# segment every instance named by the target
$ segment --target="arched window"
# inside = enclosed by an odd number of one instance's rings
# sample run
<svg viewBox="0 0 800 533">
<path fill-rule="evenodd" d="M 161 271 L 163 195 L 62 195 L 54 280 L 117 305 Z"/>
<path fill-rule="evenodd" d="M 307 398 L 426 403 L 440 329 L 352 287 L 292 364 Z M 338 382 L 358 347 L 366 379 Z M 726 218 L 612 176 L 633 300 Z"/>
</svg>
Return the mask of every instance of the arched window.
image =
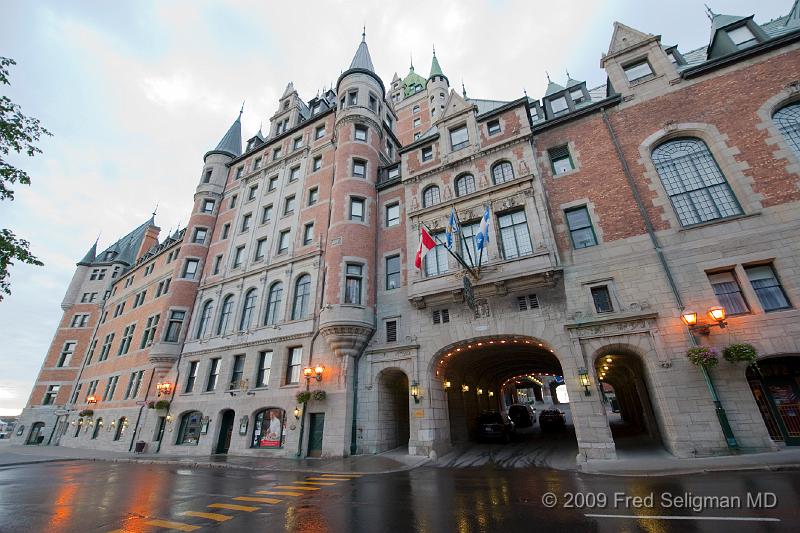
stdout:
<svg viewBox="0 0 800 533">
<path fill-rule="evenodd" d="M 76 428 L 73 438 L 78 437 L 83 424 L 83 419 L 82 417 L 77 420 L 76 424 Z"/>
<path fill-rule="evenodd" d="M 474 176 L 471 174 L 465 174 L 455 179 L 455 192 L 457 197 L 472 193 L 476 191 Z"/>
<path fill-rule="evenodd" d="M 492 166 L 492 172 L 493 184 L 501 184 L 510 181 L 514 179 L 513 166 L 507 161 L 501 161 Z"/>
<path fill-rule="evenodd" d="M 201 338 L 206 334 L 211 323 L 212 316 L 213 310 L 213 300 L 209 300 L 204 303 L 202 308 L 198 325 L 196 335 L 197 340 Z"/>
<path fill-rule="evenodd" d="M 298 278 L 295 285 L 295 294 L 292 312 L 292 319 L 296 320 L 307 317 L 310 297 L 310 292 L 311 280 L 310 275 L 305 274 Z"/>
<path fill-rule="evenodd" d="M 773 119 L 776 124 L 789 145 L 792 149 L 797 157 L 800 158 L 800 102 L 796 102 L 788 105 L 780 109 L 773 115 Z"/>
<path fill-rule="evenodd" d="M 671 200 L 682 227 L 741 214 L 742 210 L 729 185 L 705 143 L 698 138 L 680 138 L 663 143 L 653 150 L 652 159 L 664 187 Z"/>
<path fill-rule="evenodd" d="M 285 410 L 278 408 L 267 408 L 259 411 L 255 414 L 255 418 L 251 446 L 253 448 L 277 448 L 282 446 L 283 434 L 283 427 L 285 419 Z"/>
<path fill-rule="evenodd" d="M 115 431 L 114 441 L 120 440 L 124 433 L 127 428 L 128 424 L 127 418 L 123 416 L 117 422 L 116 433 Z"/>
<path fill-rule="evenodd" d="M 423 192 L 423 207 L 427 207 L 435 205 L 440 203 L 440 190 L 438 186 L 433 185 L 426 188 Z"/>
<path fill-rule="evenodd" d="M 216 334 L 220 335 L 227 331 L 228 325 L 233 308 L 233 295 L 227 295 L 223 301 L 217 329 Z"/>
<path fill-rule="evenodd" d="M 93 440 L 97 438 L 100 431 L 103 426 L 103 418 L 101 417 L 96 420 L 92 434 L 92 438 Z"/>
<path fill-rule="evenodd" d="M 275 325 L 279 320 L 279 314 L 281 302 L 282 300 L 283 286 L 281 282 L 274 282 L 269 289 L 265 321 L 265 325 Z"/>
<path fill-rule="evenodd" d="M 253 312 L 256 305 L 257 290 L 254 288 L 248 290 L 245 296 L 239 327 L 240 332 L 248 330 L 251 324 Z"/>
<path fill-rule="evenodd" d="M 193 411 L 186 413 L 181 417 L 180 426 L 177 439 L 176 444 L 181 445 L 196 445 L 198 444 L 202 423 L 202 413 L 198 411 Z"/>
</svg>

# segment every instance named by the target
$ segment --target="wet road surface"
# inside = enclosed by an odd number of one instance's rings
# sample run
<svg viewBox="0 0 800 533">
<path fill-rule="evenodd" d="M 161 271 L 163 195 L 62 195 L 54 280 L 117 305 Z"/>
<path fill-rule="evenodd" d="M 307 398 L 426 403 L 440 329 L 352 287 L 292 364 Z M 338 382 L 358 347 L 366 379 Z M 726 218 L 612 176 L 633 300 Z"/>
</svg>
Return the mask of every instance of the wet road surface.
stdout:
<svg viewBox="0 0 800 533">
<path fill-rule="evenodd" d="M 78 461 L 17 466 L 0 469 L 0 532 L 188 531 L 231 532 L 249 531 L 332 532 L 529 532 L 545 530 L 556 532 L 675 532 L 800 531 L 800 472 L 737 472 L 646 478 L 595 476 L 535 468 L 500 469 L 492 466 L 462 469 L 425 467 L 406 472 L 355 476 L 217 469 L 188 469 L 175 466 Z M 686 506 L 675 499 L 688 496 Z"/>
</svg>

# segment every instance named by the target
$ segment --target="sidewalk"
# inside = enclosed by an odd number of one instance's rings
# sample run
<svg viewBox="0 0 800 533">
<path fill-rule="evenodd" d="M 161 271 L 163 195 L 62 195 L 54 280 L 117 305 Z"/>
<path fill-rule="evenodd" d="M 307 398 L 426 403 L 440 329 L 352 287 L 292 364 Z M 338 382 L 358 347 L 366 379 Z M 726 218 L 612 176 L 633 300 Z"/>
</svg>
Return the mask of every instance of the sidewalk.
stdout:
<svg viewBox="0 0 800 533">
<path fill-rule="evenodd" d="M 657 476 L 726 471 L 760 470 L 775 471 L 800 469 L 800 449 L 785 448 L 774 452 L 754 453 L 698 458 L 677 458 L 662 450 L 654 450 L 647 453 L 633 454 L 621 454 L 617 460 L 607 461 L 600 460 L 588 461 L 580 466 L 579 470 L 584 473 L 623 476 Z"/>
<path fill-rule="evenodd" d="M 131 462 L 149 464 L 161 464 L 180 465 L 189 467 L 232 468 L 259 471 L 290 471 L 314 473 L 385 473 L 409 470 L 428 462 L 426 457 L 411 456 L 400 452 L 388 452 L 378 455 L 367 455 L 337 458 L 312 459 L 274 458 L 229 455 L 225 456 L 172 456 L 160 454 L 140 454 L 49 446 L 12 445 L 3 443 L 0 447 L 0 468 L 20 465 L 61 461 L 92 460 L 115 462 Z"/>
</svg>

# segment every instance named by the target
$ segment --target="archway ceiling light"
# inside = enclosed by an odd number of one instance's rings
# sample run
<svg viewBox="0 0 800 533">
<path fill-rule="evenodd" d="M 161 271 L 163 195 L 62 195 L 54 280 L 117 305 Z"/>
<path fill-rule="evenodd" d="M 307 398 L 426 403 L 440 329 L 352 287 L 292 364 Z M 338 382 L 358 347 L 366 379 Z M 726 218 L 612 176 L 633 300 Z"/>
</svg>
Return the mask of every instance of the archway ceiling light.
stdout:
<svg viewBox="0 0 800 533">
<path fill-rule="evenodd" d="M 450 379 L 456 376 L 462 376 L 466 379 L 489 384 L 500 383 L 514 376 L 533 374 L 544 374 L 561 375 L 562 371 L 559 361 L 546 345 L 538 346 L 538 342 L 514 339 L 503 342 L 497 339 L 492 339 L 461 344 L 452 348 L 438 358 L 440 375 Z"/>
</svg>

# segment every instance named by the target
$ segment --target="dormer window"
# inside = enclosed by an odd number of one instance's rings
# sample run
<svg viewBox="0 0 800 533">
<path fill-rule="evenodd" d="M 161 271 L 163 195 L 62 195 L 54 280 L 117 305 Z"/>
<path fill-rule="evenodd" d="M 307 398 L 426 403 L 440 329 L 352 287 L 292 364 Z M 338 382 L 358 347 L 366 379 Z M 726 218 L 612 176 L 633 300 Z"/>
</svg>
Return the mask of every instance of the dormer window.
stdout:
<svg viewBox="0 0 800 533">
<path fill-rule="evenodd" d="M 565 97 L 563 96 L 551 101 L 551 108 L 555 116 L 568 111 L 568 105 Z"/>
<path fill-rule="evenodd" d="M 459 150 L 467 146 L 469 141 L 467 128 L 465 124 L 456 128 L 450 130 L 450 134 L 451 146 L 453 151 Z"/>
<path fill-rule="evenodd" d="M 626 76 L 629 82 L 638 82 L 653 76 L 654 74 L 652 68 L 646 59 L 628 65 L 623 67 Z"/>
<path fill-rule="evenodd" d="M 727 31 L 728 36 L 739 49 L 744 49 L 754 45 L 758 42 L 756 37 L 746 25 L 744 25 Z"/>
<path fill-rule="evenodd" d="M 312 111 L 312 115 L 318 114 L 319 113 L 321 109 L 321 105 L 320 103 L 316 103 L 313 107 L 311 113 Z"/>
<path fill-rule="evenodd" d="M 574 104 L 579 104 L 584 102 L 585 100 L 584 94 L 582 90 L 578 89 L 570 92 L 570 96 Z"/>
</svg>

